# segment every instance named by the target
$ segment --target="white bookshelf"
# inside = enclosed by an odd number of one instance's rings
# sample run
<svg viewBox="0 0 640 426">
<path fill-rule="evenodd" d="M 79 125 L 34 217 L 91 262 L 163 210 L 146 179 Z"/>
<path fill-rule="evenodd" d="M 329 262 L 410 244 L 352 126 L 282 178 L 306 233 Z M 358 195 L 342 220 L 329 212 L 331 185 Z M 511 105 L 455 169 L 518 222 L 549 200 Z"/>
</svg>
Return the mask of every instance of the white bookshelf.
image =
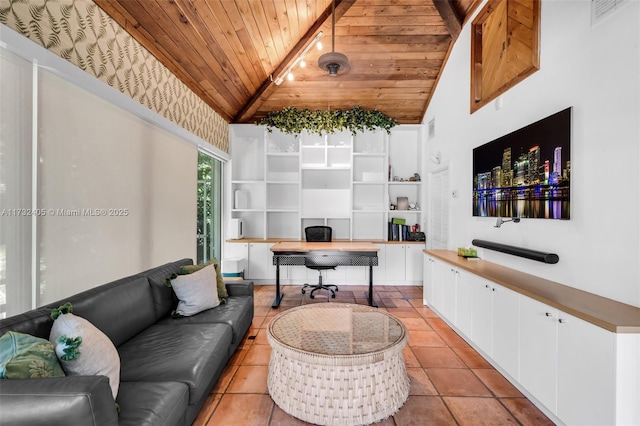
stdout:
<svg viewBox="0 0 640 426">
<path fill-rule="evenodd" d="M 353 135 L 349 132 L 326 135 L 304 133 L 297 138 L 277 131 L 269 132 L 262 126 L 233 124 L 231 128 L 231 200 L 230 217 L 244 219 L 245 238 L 266 239 L 303 239 L 305 226 L 326 225 L 333 226 L 335 239 L 383 241 L 387 239 L 387 223 L 394 217 L 405 218 L 407 225 L 422 224 L 422 181 L 408 181 L 416 173 L 421 174 L 421 125 L 402 125 L 395 127 L 389 136 L 385 131 L 367 131 Z M 391 204 L 397 204 L 397 197 L 408 197 L 412 210 L 390 210 Z"/>
</svg>

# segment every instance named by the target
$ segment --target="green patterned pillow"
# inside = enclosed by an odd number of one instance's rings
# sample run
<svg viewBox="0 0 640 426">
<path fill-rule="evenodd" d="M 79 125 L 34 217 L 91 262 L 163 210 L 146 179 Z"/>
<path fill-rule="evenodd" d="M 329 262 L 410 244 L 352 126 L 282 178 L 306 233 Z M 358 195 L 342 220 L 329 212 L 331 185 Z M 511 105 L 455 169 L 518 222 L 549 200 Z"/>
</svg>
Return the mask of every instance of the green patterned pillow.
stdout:
<svg viewBox="0 0 640 426">
<path fill-rule="evenodd" d="M 216 282 L 218 294 L 221 303 L 224 303 L 224 299 L 229 296 L 223 279 L 218 260 L 214 258 L 204 264 L 192 265 L 181 266 L 179 274 L 183 275 L 188 274 L 198 271 L 208 265 L 213 264 L 216 272 Z"/>
<path fill-rule="evenodd" d="M 48 340 L 32 336 L 27 334 L 10 331 L 0 337 L 0 379 L 20 379 L 54 377 L 60 377 L 65 376 L 55 352 L 55 347 Z"/>
<path fill-rule="evenodd" d="M 89 321 L 73 314 L 73 306 L 68 302 L 58 308 L 52 310 L 51 317 L 54 321 L 49 336 L 49 341 L 56 345 L 56 351 L 59 356 L 60 363 L 66 375 L 103 375 L 108 377 L 114 400 L 119 390 L 121 365 L 119 355 L 112 341 L 100 330 Z M 77 347 L 82 344 L 81 348 Z"/>
</svg>

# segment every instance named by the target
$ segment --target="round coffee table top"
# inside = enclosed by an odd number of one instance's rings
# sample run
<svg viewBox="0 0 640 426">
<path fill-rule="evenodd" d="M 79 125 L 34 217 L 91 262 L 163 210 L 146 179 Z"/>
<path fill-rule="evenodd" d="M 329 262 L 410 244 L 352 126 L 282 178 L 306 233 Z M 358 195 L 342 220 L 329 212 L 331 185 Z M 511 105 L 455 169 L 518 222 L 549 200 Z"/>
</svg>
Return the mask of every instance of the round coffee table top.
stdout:
<svg viewBox="0 0 640 426">
<path fill-rule="evenodd" d="M 396 318 L 384 311 L 369 306 L 341 303 L 319 303 L 292 308 L 280 314 L 271 321 L 268 327 L 268 336 L 278 344 L 294 350 L 321 356 L 326 355 L 338 360 L 342 356 L 352 358 L 362 355 L 386 351 L 387 349 L 403 347 L 408 335 L 404 324 Z"/>
</svg>

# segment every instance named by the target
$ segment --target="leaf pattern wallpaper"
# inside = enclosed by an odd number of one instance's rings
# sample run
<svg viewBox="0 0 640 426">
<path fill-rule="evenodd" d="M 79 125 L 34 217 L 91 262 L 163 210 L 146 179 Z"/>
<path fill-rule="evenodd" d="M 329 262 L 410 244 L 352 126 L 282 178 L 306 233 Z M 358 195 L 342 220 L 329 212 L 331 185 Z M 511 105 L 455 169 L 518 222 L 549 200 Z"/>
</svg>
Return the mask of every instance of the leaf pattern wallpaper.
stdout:
<svg viewBox="0 0 640 426">
<path fill-rule="evenodd" d="M 94 3 L 90 0 L 0 0 L 0 22 L 99 79 L 221 150 L 229 152 L 229 124 L 195 94 L 150 53 Z"/>
</svg>

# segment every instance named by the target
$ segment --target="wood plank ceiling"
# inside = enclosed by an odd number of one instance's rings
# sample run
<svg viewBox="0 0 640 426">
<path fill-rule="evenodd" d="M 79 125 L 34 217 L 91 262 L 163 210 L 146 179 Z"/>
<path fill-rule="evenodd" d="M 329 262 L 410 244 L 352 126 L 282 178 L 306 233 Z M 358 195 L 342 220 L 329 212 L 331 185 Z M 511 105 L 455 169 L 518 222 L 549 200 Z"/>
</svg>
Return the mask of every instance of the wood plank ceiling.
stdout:
<svg viewBox="0 0 640 426">
<path fill-rule="evenodd" d="M 356 105 L 369 109 L 377 109 L 402 123 L 420 123 L 452 42 L 456 39 L 462 25 L 479 4 L 481 0 L 335 0 L 335 51 L 346 55 L 350 62 L 350 70 L 333 78 L 317 66 L 318 57 L 332 50 L 332 0 L 93 0 L 229 123 L 255 122 L 270 112 L 288 106 L 313 109 L 349 109 Z M 304 57 L 307 67 L 293 67 L 294 80 L 289 81 L 284 73 L 319 32 L 323 32 L 321 52 L 313 46 Z M 273 82 L 282 76 L 286 78 L 279 86 Z"/>
</svg>

